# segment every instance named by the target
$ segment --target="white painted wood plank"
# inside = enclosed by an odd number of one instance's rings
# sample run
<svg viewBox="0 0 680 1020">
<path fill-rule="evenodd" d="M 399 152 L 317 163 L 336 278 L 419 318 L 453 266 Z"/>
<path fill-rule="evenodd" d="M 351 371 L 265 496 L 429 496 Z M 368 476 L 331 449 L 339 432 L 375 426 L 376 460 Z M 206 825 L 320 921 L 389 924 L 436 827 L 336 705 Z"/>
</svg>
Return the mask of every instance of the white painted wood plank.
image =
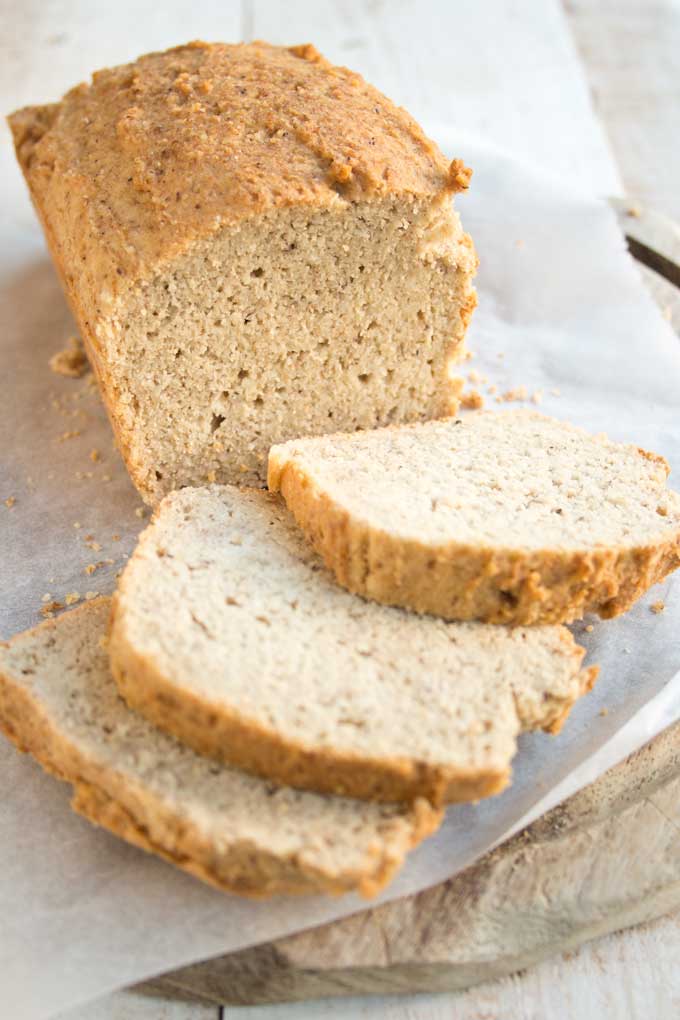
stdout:
<svg viewBox="0 0 680 1020">
<path fill-rule="evenodd" d="M 591 1016 L 599 1020 L 639 1020 L 642 1016 L 662 1020 L 676 1020 L 680 1013 L 680 913 L 659 921 L 587 944 L 574 953 L 565 954 L 520 974 L 457 994 L 379 998 L 336 999 L 280 1006 L 223 1008 L 223 1020 L 360 1020 L 484 1020 L 570 1020 Z"/>
<path fill-rule="evenodd" d="M 181 1002 L 160 998 L 145 996 L 135 992 L 126 990 L 111 995 L 73 1010 L 60 1013 L 54 1020 L 220 1020 L 221 1009 L 216 1006 Z"/>
<path fill-rule="evenodd" d="M 91 72 L 99 68 L 126 62 L 146 52 L 162 49 L 198 38 L 238 42 L 244 29 L 242 0 L 201 0 L 200 4 L 189 4 L 182 0 L 165 0 L 161 3 L 140 3 L 136 0 L 41 0 L 22 0 L 22 3 L 3 3 L 0 72 L 0 94 L 3 100 L 3 114 L 23 105 L 56 100 L 69 88 L 90 76 Z M 1 130 L 9 137 L 3 116 Z"/>
<path fill-rule="evenodd" d="M 587 70 L 596 108 L 603 120 L 621 170 L 627 193 L 643 203 L 680 221 L 680 27 L 680 2 L 676 0 L 598 0 L 564 0 L 568 16 Z"/>
<path fill-rule="evenodd" d="M 252 34 L 276 43 L 313 42 L 328 58 L 357 70 L 436 133 L 437 121 L 480 135 L 553 172 L 568 176 L 573 184 L 606 194 L 618 191 L 620 180 L 601 128 L 593 114 L 585 78 L 558 0 L 497 0 L 481 4 L 475 0 L 372 0 L 366 3 L 355 0 L 252 0 Z"/>
</svg>

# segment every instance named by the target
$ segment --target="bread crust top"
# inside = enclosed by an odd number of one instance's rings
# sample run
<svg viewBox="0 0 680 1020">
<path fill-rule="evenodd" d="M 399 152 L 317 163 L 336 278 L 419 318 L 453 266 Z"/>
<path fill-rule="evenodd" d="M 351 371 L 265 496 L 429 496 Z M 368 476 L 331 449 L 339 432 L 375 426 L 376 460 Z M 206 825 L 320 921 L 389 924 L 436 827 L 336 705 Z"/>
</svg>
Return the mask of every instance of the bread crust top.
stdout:
<svg viewBox="0 0 680 1020">
<path fill-rule="evenodd" d="M 412 118 L 355 73 L 326 61 L 311 44 L 286 48 L 259 42 L 235 45 L 196 42 L 141 57 L 136 62 L 96 72 L 90 84 L 77 85 L 59 103 L 23 108 L 9 117 L 19 160 L 49 234 L 61 250 L 67 274 L 75 265 L 104 256 L 112 269 L 109 290 L 121 288 L 123 277 L 145 278 L 163 261 L 181 254 L 193 241 L 210 236 L 227 224 L 285 206 L 304 205 L 317 208 L 393 195 L 434 198 L 468 187 L 470 172 L 459 159 L 449 164 Z"/>
</svg>

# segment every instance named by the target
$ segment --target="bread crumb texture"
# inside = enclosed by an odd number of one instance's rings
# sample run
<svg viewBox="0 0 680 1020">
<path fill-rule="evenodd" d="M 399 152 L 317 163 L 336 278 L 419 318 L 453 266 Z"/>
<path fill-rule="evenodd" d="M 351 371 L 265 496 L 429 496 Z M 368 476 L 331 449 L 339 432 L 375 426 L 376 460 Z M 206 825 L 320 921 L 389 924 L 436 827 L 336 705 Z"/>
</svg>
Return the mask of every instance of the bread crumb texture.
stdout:
<svg viewBox="0 0 680 1020">
<path fill-rule="evenodd" d="M 133 844 L 162 857 L 203 880 L 228 891 L 251 896 L 325 891 L 336 894 L 356 890 L 370 897 L 382 888 L 402 863 L 408 850 L 438 827 L 441 815 L 422 800 L 407 809 L 322 796 L 279 787 L 199 756 L 124 707 L 110 674 L 104 638 L 110 611 L 109 599 L 98 599 L 0 645 L 0 727 L 20 749 L 32 753 L 43 767 L 74 786 L 73 808 Z"/>
<path fill-rule="evenodd" d="M 78 336 L 71 336 L 67 343 L 67 347 L 51 357 L 49 361 L 49 367 L 56 374 L 72 378 L 82 378 L 89 370 L 89 365 L 82 342 Z"/>
<path fill-rule="evenodd" d="M 668 466 L 662 457 L 524 409 L 500 413 L 482 412 L 464 420 L 454 418 L 420 425 L 291 442 L 271 450 L 269 462 L 269 487 L 281 492 L 301 527 L 343 586 L 372 599 L 454 619 L 479 619 L 496 623 L 528 624 L 564 622 L 594 611 L 607 618 L 625 611 L 646 590 L 680 565 L 680 496 L 667 488 Z"/>
<path fill-rule="evenodd" d="M 265 492 L 228 487 L 183 490 L 167 496 L 126 567 L 114 602 L 110 646 L 113 672 L 124 698 L 158 725 L 204 753 L 291 785 L 379 800 L 408 800 L 423 794 L 433 802 L 475 799 L 498 792 L 506 785 L 520 730 L 559 728 L 574 701 L 594 682 L 595 670 L 580 668 L 584 652 L 563 627 L 509 629 L 475 624 L 452 624 L 363 601 L 340 589 L 304 539 L 281 502 Z"/>
<path fill-rule="evenodd" d="M 99 72 L 52 105 L 22 109 L 10 117 L 16 150 L 95 370 L 127 468 L 149 504 L 178 486 L 207 480 L 262 484 L 269 445 L 292 437 L 431 418 L 457 408 L 447 368 L 463 355 L 464 335 L 476 301 L 472 283 L 477 256 L 452 207 L 451 194 L 469 185 L 470 172 L 459 159 L 449 164 L 411 117 L 351 71 L 331 65 L 310 46 L 287 49 L 261 43 L 230 45 L 197 42 Z"/>
</svg>

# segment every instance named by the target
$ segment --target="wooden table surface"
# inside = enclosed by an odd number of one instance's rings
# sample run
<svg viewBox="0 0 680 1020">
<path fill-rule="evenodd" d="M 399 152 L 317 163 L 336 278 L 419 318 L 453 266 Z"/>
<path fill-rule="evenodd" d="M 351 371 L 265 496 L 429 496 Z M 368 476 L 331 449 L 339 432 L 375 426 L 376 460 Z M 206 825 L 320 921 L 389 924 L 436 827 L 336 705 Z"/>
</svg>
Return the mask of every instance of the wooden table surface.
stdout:
<svg viewBox="0 0 680 1020">
<path fill-rule="evenodd" d="M 670 1020 L 680 1015 L 680 914 L 605 938 L 506 979 L 450 995 L 324 1001 L 283 1006 L 224 1008 L 161 1001 L 122 991 L 61 1017 L 70 1020 L 219 1020 L 297 1020 L 324 1018 L 376 1020 L 561 1020 L 586 1015 L 607 1020 L 632 1020 L 639 1017 Z M 592 103 L 600 116 L 628 195 L 680 221 L 680 0 L 562 0 L 577 51 L 585 64 Z M 352 48 L 372 55 L 376 71 L 372 80 L 402 102 L 398 84 L 406 77 L 416 99 L 414 113 L 425 118 L 443 115 L 426 83 L 415 84 L 417 78 L 429 77 L 431 85 L 440 86 L 447 71 L 439 55 L 421 44 L 418 17 L 409 19 L 409 40 L 398 40 L 394 28 L 394 6 L 401 16 L 406 5 L 370 0 L 314 0 L 310 2 L 280 3 L 276 0 L 241 0 L 240 31 L 243 36 L 298 41 L 298 36 L 313 39 L 323 48 L 331 28 L 346 43 L 345 63 L 352 64 Z M 447 32 L 453 0 L 443 0 L 438 6 Z M 513 16 L 513 4 L 487 1 L 507 18 Z M 519 121 L 507 129 L 521 133 Z M 526 15 L 527 2 L 518 5 Z M 416 12 L 425 4 L 412 3 Z M 537 70 L 536 88 L 542 89 Z M 541 144 L 529 138 L 525 144 Z"/>
</svg>

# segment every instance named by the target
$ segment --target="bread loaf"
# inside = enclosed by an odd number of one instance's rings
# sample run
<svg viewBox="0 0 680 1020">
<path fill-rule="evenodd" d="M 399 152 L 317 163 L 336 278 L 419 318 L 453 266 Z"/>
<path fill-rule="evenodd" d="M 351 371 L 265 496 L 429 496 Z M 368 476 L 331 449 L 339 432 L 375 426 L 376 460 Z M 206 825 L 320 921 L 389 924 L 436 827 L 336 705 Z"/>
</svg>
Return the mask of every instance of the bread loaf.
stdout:
<svg viewBox="0 0 680 1020">
<path fill-rule="evenodd" d="M 201 752 L 294 786 L 381 800 L 408 800 L 423 794 L 433 802 L 475 799 L 500 791 L 508 781 L 517 736 L 523 729 L 558 729 L 576 699 L 592 684 L 596 670 L 581 668 L 583 652 L 564 628 L 509 629 L 478 624 L 453 624 L 364 601 L 339 588 L 277 498 L 257 490 L 214 486 L 178 491 L 165 498 L 124 571 L 114 601 L 110 645 L 112 669 L 119 688 L 129 705 Z"/>
<path fill-rule="evenodd" d="M 437 827 L 441 815 L 422 800 L 407 810 L 294 791 L 268 783 L 196 755 L 127 709 L 116 692 L 103 643 L 110 610 L 108 598 L 80 607 L 0 645 L 0 727 L 22 750 L 29 751 L 47 770 L 74 786 L 73 809 L 133 844 L 158 855 L 199 878 L 228 891 L 256 897 L 281 893 L 345 892 L 356 890 L 369 897 L 383 887 L 402 863 L 408 850 Z"/>
<path fill-rule="evenodd" d="M 477 259 L 452 207 L 451 195 L 467 186 L 470 173 L 458 159 L 450 165 L 412 119 L 354 73 L 326 62 L 313 48 L 193 43 L 98 73 L 54 104 L 23 109 L 10 116 L 17 155 L 96 373 L 126 465 L 143 498 L 152 503 L 176 487 L 213 481 L 264 484 L 269 445 L 297 436 L 431 418 L 456 410 L 456 391 L 447 369 L 459 355 L 475 299 L 471 282 Z"/>
<path fill-rule="evenodd" d="M 479 619 L 493 623 L 527 624 L 565 622 L 594 611 L 607 618 L 623 612 L 650 586 L 680 565 L 680 496 L 667 488 L 668 466 L 663 458 L 529 411 L 478 413 L 470 417 L 311 440 L 295 440 L 271 450 L 269 461 L 269 488 L 281 492 L 301 527 L 344 587 L 378 601 L 452 619 Z"/>
</svg>

